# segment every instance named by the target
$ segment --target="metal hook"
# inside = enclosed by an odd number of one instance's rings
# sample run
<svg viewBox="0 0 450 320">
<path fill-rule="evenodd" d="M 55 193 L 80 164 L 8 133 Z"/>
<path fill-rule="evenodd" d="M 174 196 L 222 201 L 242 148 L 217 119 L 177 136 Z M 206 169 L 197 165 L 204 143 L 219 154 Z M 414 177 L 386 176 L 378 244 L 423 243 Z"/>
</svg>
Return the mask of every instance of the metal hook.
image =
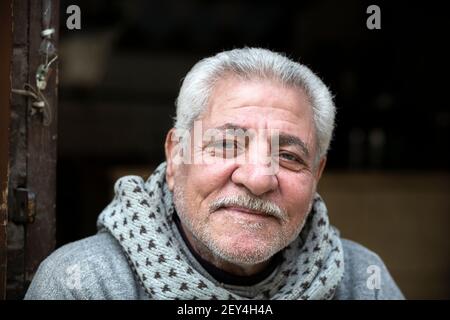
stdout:
<svg viewBox="0 0 450 320">
<path fill-rule="evenodd" d="M 45 64 L 42 64 L 38 66 L 36 73 L 36 87 L 40 90 L 45 90 L 46 88 L 48 79 L 51 71 L 50 66 L 53 63 L 57 60 L 58 56 L 57 55 L 50 60 L 50 61 Z"/>
</svg>

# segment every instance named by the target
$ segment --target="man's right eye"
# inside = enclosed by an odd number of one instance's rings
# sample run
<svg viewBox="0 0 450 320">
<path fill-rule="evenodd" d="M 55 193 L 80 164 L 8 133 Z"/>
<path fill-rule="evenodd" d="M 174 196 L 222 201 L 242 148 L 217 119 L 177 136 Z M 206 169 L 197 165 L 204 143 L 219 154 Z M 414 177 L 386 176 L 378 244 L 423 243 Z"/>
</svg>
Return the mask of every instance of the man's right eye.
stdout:
<svg viewBox="0 0 450 320">
<path fill-rule="evenodd" d="M 239 144 L 236 140 L 225 139 L 223 140 L 215 141 L 212 143 L 207 147 L 207 151 L 208 151 L 214 156 L 226 158 L 230 158 L 235 157 L 240 153 L 240 149 Z"/>
<path fill-rule="evenodd" d="M 233 140 L 223 140 L 221 143 L 221 147 L 225 150 L 229 150 L 237 148 L 237 145 L 235 141 Z M 219 143 L 220 145 L 220 142 Z"/>
</svg>

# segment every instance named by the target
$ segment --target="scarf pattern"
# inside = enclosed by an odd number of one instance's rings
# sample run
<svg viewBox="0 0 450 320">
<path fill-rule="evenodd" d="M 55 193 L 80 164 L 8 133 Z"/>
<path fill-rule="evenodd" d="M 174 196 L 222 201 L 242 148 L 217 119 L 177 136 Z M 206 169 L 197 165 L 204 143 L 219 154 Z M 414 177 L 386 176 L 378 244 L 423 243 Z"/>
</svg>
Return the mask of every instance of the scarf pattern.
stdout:
<svg viewBox="0 0 450 320">
<path fill-rule="evenodd" d="M 172 195 L 165 182 L 165 172 L 166 164 L 162 163 L 145 182 L 140 176 L 125 176 L 116 181 L 114 188 L 115 194 L 113 201 L 100 213 L 97 222 L 98 231 L 108 231 L 120 244 L 137 279 L 151 299 L 248 299 L 218 284 L 204 276 L 191 265 L 176 233 L 178 229 L 172 219 L 175 210 L 172 199 Z M 343 251 L 338 231 L 329 224 L 326 207 L 320 196 L 316 193 L 311 211 L 299 236 L 282 251 L 283 258 L 271 285 L 262 289 L 253 299 L 281 299 L 285 300 L 312 299 L 331 299 L 344 273 Z"/>
</svg>

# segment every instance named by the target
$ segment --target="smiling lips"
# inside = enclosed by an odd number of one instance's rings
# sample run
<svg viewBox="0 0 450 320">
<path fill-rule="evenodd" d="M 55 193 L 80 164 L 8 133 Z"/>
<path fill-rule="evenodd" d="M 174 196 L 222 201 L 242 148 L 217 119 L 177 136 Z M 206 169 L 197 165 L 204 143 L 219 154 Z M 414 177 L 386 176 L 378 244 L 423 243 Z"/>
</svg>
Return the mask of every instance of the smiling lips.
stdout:
<svg viewBox="0 0 450 320">
<path fill-rule="evenodd" d="M 256 215 L 264 217 L 270 217 L 272 216 L 268 214 L 263 212 L 250 209 L 244 207 L 234 206 L 225 206 L 220 208 L 221 209 L 235 211 L 242 213 Z"/>
</svg>

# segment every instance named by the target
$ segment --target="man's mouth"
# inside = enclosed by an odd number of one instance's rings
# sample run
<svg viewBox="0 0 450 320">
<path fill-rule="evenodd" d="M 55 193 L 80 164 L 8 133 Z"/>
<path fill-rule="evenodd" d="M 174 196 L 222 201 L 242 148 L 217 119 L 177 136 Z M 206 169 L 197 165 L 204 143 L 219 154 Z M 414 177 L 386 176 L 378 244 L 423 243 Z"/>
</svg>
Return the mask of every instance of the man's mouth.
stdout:
<svg viewBox="0 0 450 320">
<path fill-rule="evenodd" d="M 240 213 L 242 213 L 252 215 L 257 215 L 263 217 L 271 217 L 273 216 L 267 213 L 251 209 L 245 207 L 237 206 L 224 206 L 219 209 L 219 210 L 223 210 L 234 211 Z"/>
<path fill-rule="evenodd" d="M 276 204 L 274 202 L 253 197 L 244 194 L 244 195 L 229 196 L 216 199 L 209 206 L 209 212 L 211 213 L 222 210 L 235 214 L 245 215 L 248 217 L 259 218 L 276 218 L 285 222 L 287 221 L 287 212 L 281 208 Z"/>
</svg>

